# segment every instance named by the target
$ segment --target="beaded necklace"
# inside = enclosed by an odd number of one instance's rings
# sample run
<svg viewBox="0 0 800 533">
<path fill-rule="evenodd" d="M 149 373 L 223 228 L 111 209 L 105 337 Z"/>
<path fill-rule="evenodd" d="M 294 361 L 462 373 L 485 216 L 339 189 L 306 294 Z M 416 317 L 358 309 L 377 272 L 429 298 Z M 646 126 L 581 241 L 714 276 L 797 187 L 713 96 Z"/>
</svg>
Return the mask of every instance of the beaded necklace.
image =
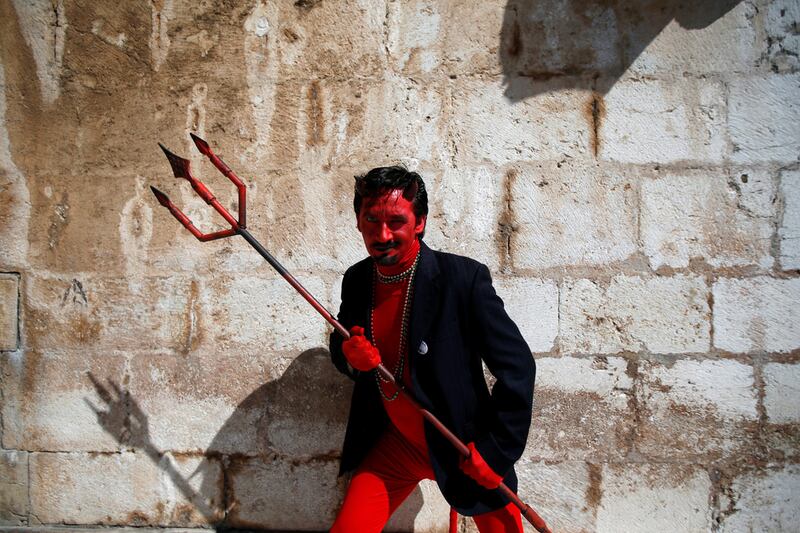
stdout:
<svg viewBox="0 0 800 533">
<path fill-rule="evenodd" d="M 393 375 L 397 384 L 402 383 L 409 321 L 414 279 L 420 256 L 419 252 L 412 265 L 405 271 L 393 276 L 387 276 L 381 273 L 375 264 L 373 278 L 372 299 L 370 313 L 370 326 L 374 341 L 374 315 L 376 304 L 377 283 L 395 283 L 409 279 L 406 290 L 402 312 L 401 328 L 397 362 L 393 371 Z M 383 378 L 378 371 L 373 370 L 380 395 L 388 402 L 394 401 L 399 395 L 399 385 L 395 385 L 397 390 L 390 396 L 384 392 L 382 383 L 390 383 L 390 380 Z"/>
</svg>

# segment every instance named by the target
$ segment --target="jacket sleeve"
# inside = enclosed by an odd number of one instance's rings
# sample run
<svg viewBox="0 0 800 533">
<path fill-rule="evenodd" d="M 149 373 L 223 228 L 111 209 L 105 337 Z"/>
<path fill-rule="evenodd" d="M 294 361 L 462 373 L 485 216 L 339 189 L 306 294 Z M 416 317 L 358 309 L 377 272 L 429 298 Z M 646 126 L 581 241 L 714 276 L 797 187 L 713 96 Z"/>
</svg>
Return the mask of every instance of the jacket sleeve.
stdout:
<svg viewBox="0 0 800 533">
<path fill-rule="evenodd" d="M 345 339 L 334 329 L 330 335 L 329 340 L 329 348 L 332 361 L 335 367 L 342 373 L 351 379 L 355 380 L 360 373 L 349 365 L 342 351 L 342 345 Z M 348 270 L 345 274 L 342 282 L 341 303 L 338 315 L 338 319 L 343 326 L 349 329 L 351 327 L 352 313 L 350 303 L 347 297 L 349 293 L 348 289 L 351 277 Z"/>
<path fill-rule="evenodd" d="M 471 307 L 476 341 L 483 360 L 496 380 L 491 392 L 491 422 L 487 432 L 477 436 L 475 444 L 480 454 L 494 471 L 504 477 L 523 453 L 529 431 L 531 420 L 535 374 L 535 364 L 530 349 L 515 324 L 507 314 L 502 301 L 493 288 L 491 276 L 487 267 L 481 264 L 476 272 L 471 291 Z"/>
</svg>

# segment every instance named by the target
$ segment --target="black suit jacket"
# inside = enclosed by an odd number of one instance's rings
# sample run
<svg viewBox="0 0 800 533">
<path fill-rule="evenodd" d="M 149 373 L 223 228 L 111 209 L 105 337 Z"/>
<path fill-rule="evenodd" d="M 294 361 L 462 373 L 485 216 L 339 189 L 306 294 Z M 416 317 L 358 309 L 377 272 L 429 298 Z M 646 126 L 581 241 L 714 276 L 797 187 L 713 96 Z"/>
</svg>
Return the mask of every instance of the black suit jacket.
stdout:
<svg viewBox="0 0 800 533">
<path fill-rule="evenodd" d="M 514 491 L 518 487 L 513 465 L 524 451 L 531 419 L 535 365 L 530 350 L 513 321 L 506 314 L 502 301 L 495 293 L 487 267 L 469 258 L 433 251 L 421 242 L 421 255 L 415 278 L 408 347 L 413 394 L 420 404 L 431 412 L 465 443 L 474 441 L 479 452 L 494 471 L 504 476 L 505 483 Z M 335 366 L 355 381 L 348 424 L 342 453 L 340 474 L 355 469 L 375 443 L 389 422 L 372 373 L 361 373 L 349 367 L 341 349 L 343 339 L 335 330 L 330 339 L 331 356 Z M 459 454 L 427 421 L 425 431 L 431 461 L 438 485 L 448 502 L 462 514 L 469 516 L 497 509 L 509 503 L 499 492 L 486 490 L 462 473 L 458 465 Z M 362 326 L 370 339 L 369 323 L 373 269 L 373 259 L 367 258 L 346 270 L 342 285 L 342 301 L 338 318 L 345 327 Z M 497 380 L 490 393 L 484 378 L 482 360 Z"/>
</svg>

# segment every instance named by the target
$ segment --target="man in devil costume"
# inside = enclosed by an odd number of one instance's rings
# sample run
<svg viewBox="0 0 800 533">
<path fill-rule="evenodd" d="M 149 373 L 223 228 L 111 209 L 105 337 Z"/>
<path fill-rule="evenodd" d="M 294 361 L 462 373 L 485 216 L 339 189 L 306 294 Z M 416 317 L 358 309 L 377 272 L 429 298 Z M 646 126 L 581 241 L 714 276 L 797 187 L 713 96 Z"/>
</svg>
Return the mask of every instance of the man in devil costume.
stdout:
<svg viewBox="0 0 800 533">
<path fill-rule="evenodd" d="M 517 481 L 513 466 L 524 450 L 530 425 L 535 367 L 531 352 L 495 292 L 488 268 L 473 259 L 431 250 L 423 241 L 428 211 L 426 188 L 420 175 L 400 167 L 380 167 L 356 178 L 354 204 L 357 220 L 369 257 L 349 268 L 344 275 L 339 321 L 352 332 L 349 341 L 334 331 L 329 342 L 334 365 L 355 382 L 339 473 L 354 471 L 344 502 L 331 531 L 335 533 L 379 532 L 396 509 L 422 479 L 435 479 L 448 503 L 461 514 L 473 517 L 481 533 L 522 532 L 520 511 L 495 489 L 502 481 L 515 492 Z M 471 451 L 470 458 L 464 460 L 450 443 L 423 419 L 419 412 L 373 369 L 381 362 L 410 390 L 419 403 L 442 421 Z M 484 381 L 483 362 L 496 379 L 491 392 Z"/>
</svg>

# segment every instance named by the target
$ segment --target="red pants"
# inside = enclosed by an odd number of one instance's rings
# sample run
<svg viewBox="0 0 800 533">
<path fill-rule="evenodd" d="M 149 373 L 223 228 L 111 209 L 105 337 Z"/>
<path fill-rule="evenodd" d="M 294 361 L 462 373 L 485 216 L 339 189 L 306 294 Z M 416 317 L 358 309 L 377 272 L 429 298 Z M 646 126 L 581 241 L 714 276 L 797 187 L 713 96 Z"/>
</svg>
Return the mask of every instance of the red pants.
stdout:
<svg viewBox="0 0 800 533">
<path fill-rule="evenodd" d="M 341 509 L 330 533 L 379 533 L 394 512 L 422 479 L 433 479 L 434 475 L 426 451 L 420 450 L 405 439 L 391 425 L 356 471 L 350 483 Z M 522 533 L 521 513 L 517 507 L 512 503 L 502 509 L 472 517 L 481 533 Z"/>
</svg>

